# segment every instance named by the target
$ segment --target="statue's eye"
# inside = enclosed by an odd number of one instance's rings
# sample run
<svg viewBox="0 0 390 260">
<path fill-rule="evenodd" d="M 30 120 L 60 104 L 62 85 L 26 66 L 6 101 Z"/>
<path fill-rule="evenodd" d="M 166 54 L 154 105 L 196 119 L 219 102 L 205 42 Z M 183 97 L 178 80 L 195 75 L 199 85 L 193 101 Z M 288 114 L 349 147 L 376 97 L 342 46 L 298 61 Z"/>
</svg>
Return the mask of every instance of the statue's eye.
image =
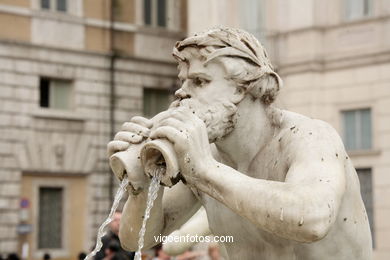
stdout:
<svg viewBox="0 0 390 260">
<path fill-rule="evenodd" d="M 192 80 L 194 85 L 197 86 L 203 86 L 209 82 L 210 81 L 197 77 Z"/>
</svg>

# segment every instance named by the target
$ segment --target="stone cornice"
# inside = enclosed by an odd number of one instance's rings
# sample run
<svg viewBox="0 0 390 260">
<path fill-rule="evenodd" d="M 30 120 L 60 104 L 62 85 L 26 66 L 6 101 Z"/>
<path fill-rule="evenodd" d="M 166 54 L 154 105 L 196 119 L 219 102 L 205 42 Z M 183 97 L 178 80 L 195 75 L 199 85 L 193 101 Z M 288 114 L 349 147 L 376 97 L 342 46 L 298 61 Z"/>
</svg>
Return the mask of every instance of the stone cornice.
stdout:
<svg viewBox="0 0 390 260">
<path fill-rule="evenodd" d="M 80 66 L 85 68 L 102 69 L 106 70 L 109 66 L 109 62 L 110 54 L 79 50 L 38 45 L 24 42 L 1 39 L 0 42 L 0 57 L 12 59 L 29 60 L 39 62 L 61 64 L 67 66 Z M 176 77 L 177 74 L 176 63 L 172 58 L 172 62 L 131 56 L 125 56 L 117 56 L 116 71 L 121 71 L 158 76 Z M 147 66 L 148 70 L 144 70 Z"/>
<path fill-rule="evenodd" d="M 59 21 L 67 23 L 76 24 L 101 28 L 106 29 L 110 29 L 111 25 L 110 21 L 106 20 L 78 16 L 66 13 L 54 12 L 38 10 L 34 10 L 29 8 L 6 5 L 0 4 L 0 13 L 4 13 L 33 18 L 53 20 Z M 185 32 L 164 28 L 165 29 L 152 27 L 142 26 L 134 24 L 115 21 L 113 25 L 114 30 L 119 31 L 153 35 L 166 37 L 176 38 L 180 39 L 186 36 Z"/>
<path fill-rule="evenodd" d="M 390 19 L 390 15 L 386 15 L 388 16 L 383 16 L 369 17 L 362 19 L 350 21 L 344 21 L 336 24 L 326 25 L 317 25 L 306 27 L 295 29 L 283 31 L 275 31 L 277 30 L 267 32 L 266 37 L 272 41 L 281 37 L 285 37 L 294 34 L 310 32 L 324 32 L 335 29 L 342 29 L 355 26 L 373 23 L 381 23 L 385 22 Z"/>
<path fill-rule="evenodd" d="M 318 73 L 331 70 L 350 68 L 361 66 L 365 66 L 377 64 L 388 63 L 390 62 L 390 49 L 386 50 L 371 53 L 364 53 L 357 55 L 346 57 L 342 57 L 322 59 L 313 59 L 300 61 L 296 62 L 286 63 L 280 63 L 276 66 L 278 71 L 281 75 L 285 75 L 301 73 L 308 72 L 316 72 Z"/>
</svg>

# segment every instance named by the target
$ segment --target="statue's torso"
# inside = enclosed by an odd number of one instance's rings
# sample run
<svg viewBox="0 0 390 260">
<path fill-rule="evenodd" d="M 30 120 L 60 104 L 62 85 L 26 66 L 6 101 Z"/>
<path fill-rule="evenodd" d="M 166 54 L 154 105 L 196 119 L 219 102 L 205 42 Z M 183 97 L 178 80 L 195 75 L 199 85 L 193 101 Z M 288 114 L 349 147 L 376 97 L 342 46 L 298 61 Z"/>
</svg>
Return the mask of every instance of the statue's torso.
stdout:
<svg viewBox="0 0 390 260">
<path fill-rule="evenodd" d="M 344 166 L 347 185 L 336 221 L 325 238 L 314 243 L 302 243 L 281 238 L 258 228 L 248 220 L 240 216 L 216 200 L 205 194 L 201 194 L 200 199 L 207 212 L 210 229 L 215 236 L 233 236 L 234 242 L 224 244 L 230 259 L 242 259 L 291 260 L 295 259 L 299 260 L 348 259 L 363 260 L 370 259 L 371 253 L 371 241 L 367 215 L 360 194 L 360 188 L 355 170 L 349 159 L 345 158 Z M 283 131 L 290 131 L 290 129 L 281 129 L 263 153 L 255 161 L 246 174 L 255 178 L 284 182 L 289 166 L 289 154 L 286 154 L 287 148 L 280 145 L 288 145 L 289 142 L 282 143 L 278 140 L 285 135 Z M 301 131 L 305 131 L 305 124 L 295 124 Z M 310 131 L 315 131 L 316 125 L 310 122 Z"/>
</svg>

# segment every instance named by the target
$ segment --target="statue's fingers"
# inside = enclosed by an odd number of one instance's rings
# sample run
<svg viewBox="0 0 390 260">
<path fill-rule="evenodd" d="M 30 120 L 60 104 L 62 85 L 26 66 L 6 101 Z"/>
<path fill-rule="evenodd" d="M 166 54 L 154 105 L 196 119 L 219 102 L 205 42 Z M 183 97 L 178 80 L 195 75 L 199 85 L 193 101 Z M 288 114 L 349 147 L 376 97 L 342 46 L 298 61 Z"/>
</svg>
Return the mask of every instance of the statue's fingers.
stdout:
<svg viewBox="0 0 390 260">
<path fill-rule="evenodd" d="M 196 128 L 196 126 L 203 126 L 205 122 L 195 115 L 195 111 L 194 110 L 184 109 L 185 110 L 175 111 L 176 112 L 172 113 L 172 117 L 181 121 L 191 126 Z"/>
<path fill-rule="evenodd" d="M 160 113 L 155 117 L 159 119 L 158 120 L 157 125 L 159 121 L 160 122 L 168 118 L 172 117 L 172 110 L 168 110 L 164 111 Z M 156 124 L 153 125 L 156 127 Z"/>
<path fill-rule="evenodd" d="M 172 144 L 181 143 L 185 140 L 187 135 L 175 128 L 171 126 L 161 126 L 152 132 L 150 136 L 151 139 L 165 138 L 169 140 Z"/>
<path fill-rule="evenodd" d="M 175 128 L 181 132 L 184 132 L 185 128 L 185 124 L 181 121 L 175 118 L 171 117 L 159 122 L 159 127 L 166 126 L 170 126 Z"/>
<path fill-rule="evenodd" d="M 172 112 L 172 117 L 173 117 L 181 121 L 186 122 L 194 120 L 194 118 L 198 118 L 195 113 L 195 110 L 187 108 L 181 107 Z"/>
<path fill-rule="evenodd" d="M 115 136 L 114 140 L 118 140 L 123 141 L 134 144 L 138 144 L 139 143 L 143 140 L 143 136 L 130 132 L 123 131 L 119 131 Z"/>
<path fill-rule="evenodd" d="M 136 116 L 134 117 L 129 121 L 135 123 L 150 129 L 153 125 L 153 121 L 144 117 L 138 116 Z"/>
<path fill-rule="evenodd" d="M 107 153 L 109 157 L 112 155 L 117 152 L 126 150 L 128 148 L 130 144 L 127 142 L 122 141 L 118 140 L 114 140 L 114 141 L 109 142 L 107 146 Z"/>
<path fill-rule="evenodd" d="M 121 129 L 122 131 L 126 131 L 134 133 L 144 137 L 149 137 L 150 131 L 151 130 L 147 128 L 138 124 L 130 122 L 126 122 L 122 125 Z"/>
</svg>

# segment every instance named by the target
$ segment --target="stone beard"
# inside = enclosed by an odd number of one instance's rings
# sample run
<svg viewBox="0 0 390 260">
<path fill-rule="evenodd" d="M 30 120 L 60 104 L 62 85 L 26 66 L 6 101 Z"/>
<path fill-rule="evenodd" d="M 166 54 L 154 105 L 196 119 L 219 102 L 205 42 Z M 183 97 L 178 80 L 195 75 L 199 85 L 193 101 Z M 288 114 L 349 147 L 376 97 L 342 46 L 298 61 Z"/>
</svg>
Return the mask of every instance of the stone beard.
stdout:
<svg viewBox="0 0 390 260">
<path fill-rule="evenodd" d="M 198 101 L 194 99 L 189 98 L 187 99 L 177 100 L 172 103 L 170 107 L 183 107 L 188 108 L 194 111 L 196 116 L 198 117 L 205 123 L 210 144 L 213 143 L 221 139 L 233 131 L 237 121 L 237 105 L 230 101 L 225 101 L 210 105 L 203 105 Z"/>
</svg>

